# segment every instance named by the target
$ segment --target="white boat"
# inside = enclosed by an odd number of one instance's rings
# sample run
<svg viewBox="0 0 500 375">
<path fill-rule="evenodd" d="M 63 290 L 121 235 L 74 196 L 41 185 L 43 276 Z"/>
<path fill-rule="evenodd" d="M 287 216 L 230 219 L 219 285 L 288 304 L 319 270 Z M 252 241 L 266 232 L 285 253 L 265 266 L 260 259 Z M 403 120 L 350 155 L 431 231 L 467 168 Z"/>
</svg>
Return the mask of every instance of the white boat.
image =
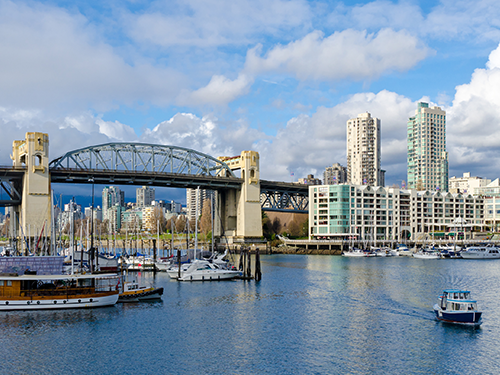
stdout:
<svg viewBox="0 0 500 375">
<path fill-rule="evenodd" d="M 367 253 L 360 249 L 356 248 L 351 248 L 349 251 L 345 252 L 342 253 L 342 256 L 351 257 L 366 257 L 368 256 Z"/>
<path fill-rule="evenodd" d="M 419 259 L 440 259 L 441 257 L 440 253 L 436 251 L 429 251 L 423 250 L 425 251 L 420 251 L 412 254 L 413 257 Z"/>
<path fill-rule="evenodd" d="M 0 311 L 7 310 L 28 310 L 53 309 L 90 308 L 108 306 L 116 304 L 119 294 L 119 276 L 115 274 L 103 274 L 43 275 L 29 274 L 19 275 L 15 274 L 0 275 Z"/>
<path fill-rule="evenodd" d="M 413 253 L 411 251 L 406 245 L 402 244 L 398 244 L 396 248 L 397 251 L 400 256 L 412 256 Z"/>
<path fill-rule="evenodd" d="M 499 248 L 491 245 L 487 245 L 485 246 L 472 246 L 460 252 L 461 257 L 465 259 L 500 259 L 500 253 Z"/>
<path fill-rule="evenodd" d="M 166 270 L 167 274 L 170 278 L 174 279 L 178 279 L 179 275 L 179 268 L 177 264 L 173 264 L 168 268 Z M 180 276 L 182 277 L 184 273 L 189 267 L 192 264 L 190 263 L 181 263 L 181 269 Z"/>
<path fill-rule="evenodd" d="M 122 267 L 127 270 L 132 271 L 153 271 L 155 268 L 155 263 L 152 257 L 144 255 L 139 255 L 137 256 L 126 256 L 121 258 Z"/>
<path fill-rule="evenodd" d="M 99 253 L 97 262 L 98 270 L 101 272 L 118 272 L 119 268 L 119 261 L 117 257 L 110 255 L 106 255 Z M 77 249 L 74 253 L 74 259 L 73 263 L 81 270 L 81 265 L 82 251 Z M 70 269 L 72 264 L 72 256 L 68 248 L 64 252 L 65 256 L 64 263 L 67 269 Z M 89 258 L 89 253 L 86 249 L 83 252 L 83 269 L 90 269 Z"/>
<path fill-rule="evenodd" d="M 205 260 L 197 259 L 190 263 L 188 268 L 185 270 L 180 278 L 177 279 L 180 281 L 211 281 L 226 280 L 233 279 L 242 275 L 241 271 L 229 269 L 222 269 L 218 267 L 215 263 Z"/>
</svg>

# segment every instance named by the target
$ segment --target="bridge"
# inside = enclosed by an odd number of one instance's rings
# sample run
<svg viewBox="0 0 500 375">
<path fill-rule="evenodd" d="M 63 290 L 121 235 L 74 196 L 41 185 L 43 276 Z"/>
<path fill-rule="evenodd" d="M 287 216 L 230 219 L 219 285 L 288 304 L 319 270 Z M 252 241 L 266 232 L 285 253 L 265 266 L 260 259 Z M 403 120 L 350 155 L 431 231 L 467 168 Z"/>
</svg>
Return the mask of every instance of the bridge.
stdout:
<svg viewBox="0 0 500 375">
<path fill-rule="evenodd" d="M 259 154 L 254 151 L 243 151 L 240 156 L 215 158 L 197 151 L 181 147 L 138 143 L 110 143 L 82 148 L 67 153 L 49 162 L 48 157 L 48 134 L 35 133 L 26 133 L 26 140 L 13 142 L 13 167 L 0 167 L 0 206 L 15 206 L 17 211 L 20 230 L 30 223 L 37 222 L 40 229 L 40 220 L 50 221 L 50 183 L 62 183 L 151 186 L 181 188 L 199 188 L 217 191 L 219 216 L 223 220 L 215 230 L 216 235 L 229 237 L 237 241 L 253 240 L 262 236 L 261 211 L 290 211 L 307 213 L 308 203 L 308 186 L 290 183 L 260 180 L 259 171 Z M 241 170 L 241 178 L 235 175 L 234 170 Z"/>
</svg>

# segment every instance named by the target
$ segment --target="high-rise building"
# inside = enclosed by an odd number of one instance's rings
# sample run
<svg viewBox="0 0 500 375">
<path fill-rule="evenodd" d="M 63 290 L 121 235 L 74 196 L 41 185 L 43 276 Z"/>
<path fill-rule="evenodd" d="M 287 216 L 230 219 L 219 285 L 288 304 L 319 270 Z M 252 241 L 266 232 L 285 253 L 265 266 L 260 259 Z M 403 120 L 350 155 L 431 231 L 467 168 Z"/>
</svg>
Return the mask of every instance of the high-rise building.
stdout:
<svg viewBox="0 0 500 375">
<path fill-rule="evenodd" d="M 448 154 L 446 150 L 446 112 L 439 107 L 434 106 L 430 108 L 428 103 L 420 102 L 415 112 L 415 116 L 409 118 L 407 125 L 407 181 L 409 189 L 426 190 L 435 190 L 448 191 Z"/>
<path fill-rule="evenodd" d="M 321 185 L 322 183 L 322 181 L 320 179 L 314 178 L 314 175 L 310 174 L 306 177 L 308 178 L 299 178 L 298 181 L 299 184 L 317 185 Z"/>
<path fill-rule="evenodd" d="M 342 184 L 347 182 L 347 168 L 343 166 L 338 163 L 334 163 L 331 167 L 327 167 L 323 174 L 324 185 L 333 185 Z"/>
<path fill-rule="evenodd" d="M 152 203 L 155 199 L 155 189 L 145 186 L 140 187 L 142 188 L 137 188 L 136 191 L 136 201 L 137 207 L 142 207 L 151 205 Z"/>
<path fill-rule="evenodd" d="M 358 115 L 358 117 L 347 121 L 347 181 L 353 184 L 362 185 L 381 186 L 381 150 L 380 127 L 381 121 L 377 118 L 372 118 L 370 113 L 366 112 Z"/>
<path fill-rule="evenodd" d="M 108 214 L 109 209 L 118 204 L 120 207 L 124 207 L 124 192 L 119 189 L 118 187 L 114 186 L 108 186 L 103 189 L 102 196 L 102 210 L 103 220 L 109 219 Z"/>
<path fill-rule="evenodd" d="M 214 190 L 196 189 L 186 188 L 186 206 L 187 210 L 186 212 L 188 220 L 195 221 L 196 217 L 202 214 L 203 206 L 205 200 L 210 199 L 214 194 Z M 198 200 L 198 204 L 196 203 Z"/>
</svg>

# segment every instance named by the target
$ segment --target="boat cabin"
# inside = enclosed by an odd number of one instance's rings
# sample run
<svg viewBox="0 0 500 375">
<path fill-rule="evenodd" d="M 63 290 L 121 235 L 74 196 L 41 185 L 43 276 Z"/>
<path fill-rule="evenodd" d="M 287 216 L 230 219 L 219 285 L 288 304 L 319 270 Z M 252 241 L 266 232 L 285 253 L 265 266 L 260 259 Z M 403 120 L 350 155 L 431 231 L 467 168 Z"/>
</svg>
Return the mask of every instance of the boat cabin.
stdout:
<svg viewBox="0 0 500 375">
<path fill-rule="evenodd" d="M 477 302 L 473 300 L 470 300 L 470 291 L 460 290 L 444 290 L 441 299 L 441 307 L 443 310 L 454 311 L 477 311 Z"/>
</svg>

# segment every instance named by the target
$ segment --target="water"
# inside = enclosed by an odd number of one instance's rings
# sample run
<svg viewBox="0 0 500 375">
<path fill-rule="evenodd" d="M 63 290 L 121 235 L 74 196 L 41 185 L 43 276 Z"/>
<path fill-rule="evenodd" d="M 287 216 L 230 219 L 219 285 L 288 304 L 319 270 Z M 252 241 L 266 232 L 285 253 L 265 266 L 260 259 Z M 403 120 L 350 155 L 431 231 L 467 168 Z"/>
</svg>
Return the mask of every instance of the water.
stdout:
<svg viewBox="0 0 500 375">
<path fill-rule="evenodd" d="M 499 334 L 500 311 L 498 274 L 500 269 L 500 261 L 450 260 L 421 260 L 409 258 L 348 258 L 333 256 L 270 255 L 261 257 L 263 278 L 260 283 L 239 281 L 192 283 L 180 283 L 170 280 L 166 274 L 136 275 L 165 288 L 163 302 L 123 304 L 94 310 L 15 312 L 0 312 L 0 353 L 4 359 L 0 364 L 0 374 L 332 374 L 496 374 L 500 365 Z M 469 288 L 483 311 L 483 325 L 478 329 L 444 324 L 435 320 L 432 309 L 440 292 L 446 288 Z"/>
</svg>

